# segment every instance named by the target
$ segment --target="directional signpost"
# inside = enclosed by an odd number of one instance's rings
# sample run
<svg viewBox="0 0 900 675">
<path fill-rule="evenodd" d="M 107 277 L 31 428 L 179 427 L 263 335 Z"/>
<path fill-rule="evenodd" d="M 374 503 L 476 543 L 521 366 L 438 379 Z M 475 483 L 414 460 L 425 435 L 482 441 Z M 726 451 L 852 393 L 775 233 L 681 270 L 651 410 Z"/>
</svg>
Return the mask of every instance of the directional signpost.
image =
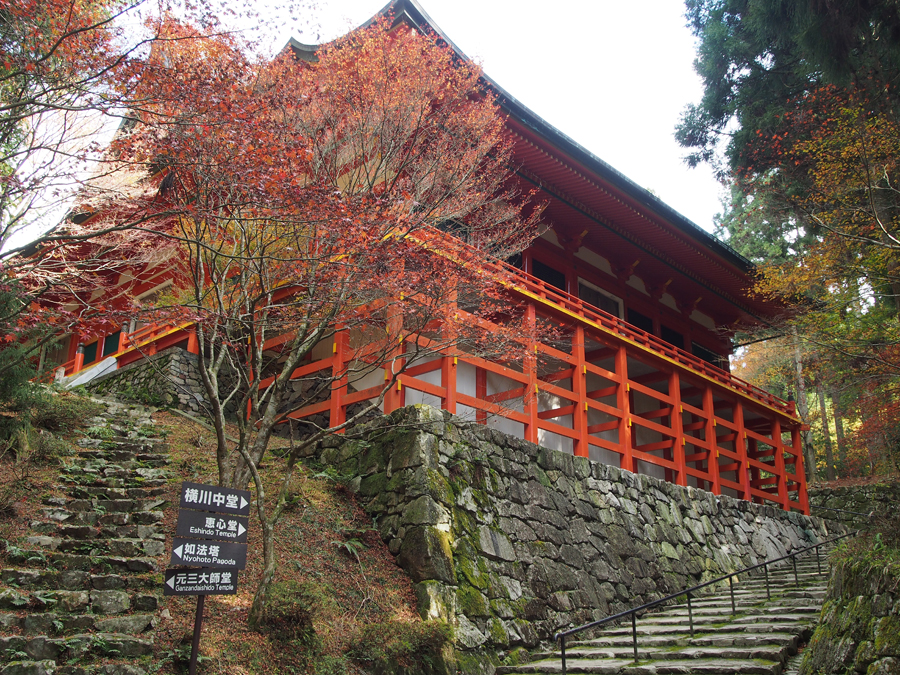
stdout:
<svg viewBox="0 0 900 675">
<path fill-rule="evenodd" d="M 195 675 L 204 604 L 206 595 L 235 594 L 237 590 L 238 570 L 246 568 L 248 520 L 251 496 L 248 491 L 228 489 L 217 486 L 184 482 L 181 489 L 179 514 L 170 565 L 203 565 L 186 569 L 167 569 L 164 584 L 164 595 L 198 595 L 189 673 Z"/>
</svg>

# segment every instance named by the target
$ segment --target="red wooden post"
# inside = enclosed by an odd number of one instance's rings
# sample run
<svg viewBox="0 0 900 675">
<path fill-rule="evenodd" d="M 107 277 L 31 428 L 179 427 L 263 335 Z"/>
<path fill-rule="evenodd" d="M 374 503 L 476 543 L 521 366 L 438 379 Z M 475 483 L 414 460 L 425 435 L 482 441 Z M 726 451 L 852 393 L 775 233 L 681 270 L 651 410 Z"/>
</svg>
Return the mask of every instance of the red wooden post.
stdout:
<svg viewBox="0 0 900 675">
<path fill-rule="evenodd" d="M 394 346 L 389 346 L 387 360 L 384 366 L 385 374 L 385 382 L 389 382 L 393 378 L 393 374 L 403 368 L 403 361 L 401 357 L 404 351 L 402 327 L 402 316 L 400 308 L 395 305 L 390 305 L 387 310 L 387 339 L 394 342 Z M 388 414 L 403 406 L 403 398 L 402 385 L 398 379 L 389 388 L 384 397 L 384 414 Z"/>
<path fill-rule="evenodd" d="M 585 342 L 584 327 L 578 326 L 575 331 L 572 342 L 572 354 L 575 358 L 572 377 L 572 390 L 575 397 L 575 404 L 573 416 L 573 429 L 577 435 L 574 444 L 574 455 L 586 457 L 589 455 L 587 409 L 587 380 L 585 358 Z"/>
<path fill-rule="evenodd" d="M 484 368 L 476 367 L 475 372 L 475 396 L 478 401 L 485 401 L 487 394 L 487 372 Z M 480 409 L 476 411 L 476 422 L 479 424 L 487 424 L 487 412 Z"/>
<path fill-rule="evenodd" d="M 615 372 L 619 379 L 619 385 L 617 389 L 617 407 L 621 414 L 618 431 L 619 443 L 621 449 L 620 468 L 633 472 L 635 470 L 632 452 L 632 439 L 630 393 L 627 364 L 627 354 L 625 345 L 620 345 L 616 353 L 615 360 Z"/>
<path fill-rule="evenodd" d="M 192 354 L 198 355 L 200 353 L 199 346 L 199 342 L 197 334 L 197 330 L 196 326 L 195 326 L 188 329 L 188 334 L 187 351 Z"/>
<path fill-rule="evenodd" d="M 687 478 L 685 454 L 685 441 L 681 408 L 680 381 L 677 369 L 673 368 L 669 378 L 669 393 L 671 400 L 671 410 L 670 419 L 673 436 L 672 457 L 676 467 L 675 484 L 687 486 Z"/>
<path fill-rule="evenodd" d="M 750 473 L 748 461 L 748 453 L 746 439 L 746 433 L 744 423 L 744 413 L 743 406 L 739 400 L 736 404 L 734 412 L 734 419 L 736 427 L 736 438 L 734 444 L 735 450 L 738 455 L 739 468 L 738 469 L 738 482 L 741 487 L 741 491 L 740 498 L 748 501 L 752 499 L 750 492 Z"/>
<path fill-rule="evenodd" d="M 708 383 L 704 386 L 703 397 L 703 404 L 704 412 L 707 418 L 706 435 L 709 445 L 709 452 L 707 462 L 707 473 L 710 484 L 710 490 L 715 494 L 721 494 L 721 488 L 718 457 L 719 453 L 715 416 L 715 410 L 713 396 L 713 392 L 711 387 Z"/>
<path fill-rule="evenodd" d="M 84 345 L 79 343 L 76 349 L 76 353 L 74 358 L 74 362 L 72 374 L 80 372 L 82 370 L 84 363 Z"/>
<path fill-rule="evenodd" d="M 798 483 L 798 499 L 802 513 L 809 515 L 810 510 L 805 473 L 805 468 L 803 464 L 803 459 L 801 433 L 800 426 L 795 424 L 791 428 L 791 435 L 792 447 L 796 460 L 795 465 L 796 479 Z"/>
<path fill-rule="evenodd" d="M 529 341 L 527 345 L 527 353 L 523 362 L 524 372 L 526 379 L 523 401 L 524 411 L 528 419 L 524 432 L 525 440 L 534 443 L 538 443 L 538 389 L 536 368 L 537 364 L 537 344 Z M 529 327 L 533 329 L 536 323 L 536 309 L 534 303 L 529 303 L 526 309 L 526 317 Z"/>
<path fill-rule="evenodd" d="M 774 472 L 776 476 L 777 496 L 777 501 L 784 510 L 789 510 L 789 500 L 786 479 L 786 471 L 784 459 L 784 448 L 781 433 L 781 426 L 778 420 L 774 419 L 771 424 L 771 430 L 773 445 Z"/>
<path fill-rule="evenodd" d="M 443 327 L 444 338 L 446 346 L 450 351 L 441 357 L 441 383 L 444 393 L 442 400 L 442 408 L 453 414 L 457 414 L 457 378 L 458 358 L 455 354 L 458 347 L 455 326 L 448 326 L 446 322 Z M 454 311 L 457 307 L 455 294 L 450 309 Z"/>
<path fill-rule="evenodd" d="M 348 334 L 346 330 L 338 330 L 335 334 L 334 338 L 332 364 L 332 376 L 333 380 L 331 394 L 329 423 L 332 428 L 338 426 L 346 421 L 346 408 L 342 401 L 347 392 L 348 378 L 346 370 L 346 362 L 349 349 L 348 340 Z"/>
</svg>

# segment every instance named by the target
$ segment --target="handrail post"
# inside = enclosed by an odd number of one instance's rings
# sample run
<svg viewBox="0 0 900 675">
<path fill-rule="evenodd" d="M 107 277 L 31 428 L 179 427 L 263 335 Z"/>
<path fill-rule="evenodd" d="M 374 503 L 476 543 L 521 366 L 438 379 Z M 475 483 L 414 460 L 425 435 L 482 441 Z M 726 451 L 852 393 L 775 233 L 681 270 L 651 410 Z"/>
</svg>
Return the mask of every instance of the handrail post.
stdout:
<svg viewBox="0 0 900 675">
<path fill-rule="evenodd" d="M 817 569 L 817 573 L 820 575 L 822 574 L 821 570 L 820 557 L 820 544 L 817 544 L 815 548 L 816 554 Z"/>
<path fill-rule="evenodd" d="M 566 675 L 567 671 L 566 661 L 565 640 L 565 635 L 560 635 L 561 655 L 561 669 L 562 675 Z"/>
<path fill-rule="evenodd" d="M 764 561 L 763 565 L 764 569 L 766 585 L 767 596 L 767 600 L 771 600 L 770 585 L 769 578 L 767 561 Z"/>
<path fill-rule="evenodd" d="M 694 629 L 692 613 L 691 596 L 690 590 L 686 593 L 687 597 L 687 602 L 689 618 L 690 633 L 692 639 L 694 636 Z"/>
<path fill-rule="evenodd" d="M 730 596 L 731 600 L 732 614 L 735 615 L 736 613 L 735 599 L 734 595 L 733 580 L 733 576 L 728 576 L 729 584 Z"/>
<path fill-rule="evenodd" d="M 792 555 L 791 558 L 793 565 L 793 569 L 795 580 L 795 586 L 799 587 L 799 581 L 797 569 L 796 559 L 796 555 Z"/>
<path fill-rule="evenodd" d="M 631 616 L 632 622 L 633 646 L 634 660 L 636 664 L 639 661 L 638 656 L 637 635 L 636 630 L 636 613 L 632 612 Z"/>
</svg>

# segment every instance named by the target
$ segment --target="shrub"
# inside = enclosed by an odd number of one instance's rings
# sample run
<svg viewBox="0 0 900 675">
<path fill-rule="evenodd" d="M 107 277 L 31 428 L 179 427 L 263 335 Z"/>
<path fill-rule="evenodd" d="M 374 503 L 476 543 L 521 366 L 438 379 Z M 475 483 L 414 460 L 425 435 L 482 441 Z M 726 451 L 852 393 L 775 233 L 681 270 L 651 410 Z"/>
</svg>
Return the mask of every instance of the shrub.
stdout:
<svg viewBox="0 0 900 675">
<path fill-rule="evenodd" d="M 452 628 L 444 621 L 406 622 L 393 620 L 387 622 L 370 624 L 363 626 L 351 644 L 349 654 L 358 661 L 382 664 L 395 664 L 401 667 L 430 664 L 439 659 L 442 647 L 452 638 Z"/>
<path fill-rule="evenodd" d="M 54 393 L 47 392 L 35 400 L 29 408 L 23 411 L 28 417 L 32 426 L 45 429 L 51 431 L 70 430 L 82 427 L 88 420 L 102 412 L 103 406 L 87 397 L 70 392 Z"/>
<path fill-rule="evenodd" d="M 313 624 L 314 619 L 331 601 L 319 585 L 310 583 L 299 583 L 294 581 L 276 582 L 271 585 L 260 629 L 283 641 L 296 641 L 307 647 L 317 647 L 317 640 Z"/>
</svg>

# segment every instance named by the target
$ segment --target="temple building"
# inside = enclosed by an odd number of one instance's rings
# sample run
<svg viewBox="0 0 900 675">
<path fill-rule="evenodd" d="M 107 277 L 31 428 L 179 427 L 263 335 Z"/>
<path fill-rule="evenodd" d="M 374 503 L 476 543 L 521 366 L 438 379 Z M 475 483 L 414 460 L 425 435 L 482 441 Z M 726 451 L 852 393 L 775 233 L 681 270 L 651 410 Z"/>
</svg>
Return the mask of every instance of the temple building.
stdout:
<svg viewBox="0 0 900 675">
<path fill-rule="evenodd" d="M 753 268 L 750 262 L 540 118 L 485 76 L 507 118 L 507 131 L 514 140 L 515 175 L 524 191 L 535 189 L 547 205 L 542 218 L 550 228 L 513 260 L 495 262 L 509 273 L 511 294 L 534 316 L 568 328 L 569 342 L 531 345 L 538 358 L 517 368 L 456 352 L 433 358 L 400 375 L 399 386 L 384 399 L 384 413 L 409 404 L 426 403 L 542 446 L 685 485 L 785 509 L 809 513 L 801 452 L 801 425 L 793 403 L 782 400 L 729 373 L 730 337 L 738 326 L 766 324 L 781 308 L 751 292 Z M 134 324 L 84 345 L 69 339 L 57 357 L 69 381 L 84 381 L 168 348 L 197 351 L 197 340 L 189 326 L 142 326 Z M 326 423 L 340 423 L 349 406 L 373 398 L 383 380 L 377 373 L 334 389 L 330 399 L 292 411 L 291 418 L 318 416 Z M 296 376 L 334 369 L 351 358 L 347 341 L 340 336 L 318 348 Z M 414 0 L 395 0 L 384 10 L 400 20 L 429 30 L 456 48 Z M 170 284 L 162 267 L 146 275 L 139 297 L 150 298 Z M 311 58 L 315 48 L 291 42 L 291 47 L 301 58 Z"/>
</svg>

